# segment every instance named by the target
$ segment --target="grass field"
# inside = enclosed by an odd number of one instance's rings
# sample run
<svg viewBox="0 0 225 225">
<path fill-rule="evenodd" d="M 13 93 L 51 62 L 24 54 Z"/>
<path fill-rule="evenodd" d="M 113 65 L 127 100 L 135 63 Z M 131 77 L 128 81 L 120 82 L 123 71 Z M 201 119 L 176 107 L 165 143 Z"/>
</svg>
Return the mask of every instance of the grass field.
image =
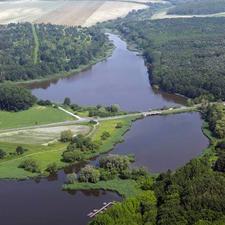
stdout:
<svg viewBox="0 0 225 225">
<path fill-rule="evenodd" d="M 87 153 L 85 156 L 86 159 L 88 159 L 96 156 L 100 154 L 105 153 L 113 149 L 114 146 L 118 143 L 123 141 L 123 136 L 130 128 L 132 123 L 137 117 L 130 117 L 121 119 L 113 120 L 108 120 L 100 122 L 100 124 L 97 128 L 96 130 L 91 137 L 93 141 L 100 141 L 103 143 L 102 144 L 99 149 L 95 152 Z M 110 133 L 110 137 L 107 139 L 103 141 L 102 139 L 101 141 L 101 135 L 102 135 L 104 131 L 106 131 Z M 123 127 L 119 129 L 116 128 L 117 123 L 119 123 L 120 121 L 123 125 Z"/>
<path fill-rule="evenodd" d="M 58 167 L 62 167 L 65 165 L 61 160 L 61 155 L 64 150 L 65 150 L 66 146 L 66 144 L 57 142 L 57 143 L 50 145 L 51 146 L 32 145 L 22 144 L 23 147 L 28 149 L 28 151 L 26 152 L 21 156 L 14 157 L 5 159 L 0 162 L 0 179 L 8 179 L 6 178 L 13 179 L 25 179 L 29 177 L 34 177 L 38 175 L 39 174 L 28 172 L 20 168 L 18 168 L 18 165 L 24 160 L 29 158 L 36 159 L 38 162 L 41 170 L 43 173 L 49 163 L 57 162 Z M 15 150 L 18 145 L 17 144 L 7 143 L 0 143 L 0 148 L 3 149 L 9 153 L 10 152 L 15 152 Z"/>
<path fill-rule="evenodd" d="M 99 189 L 111 191 L 115 191 L 119 193 L 122 196 L 126 198 L 131 197 L 138 195 L 141 191 L 137 184 L 134 180 L 126 179 L 128 180 L 115 179 L 114 180 L 104 181 L 100 181 L 97 183 L 83 183 L 77 182 L 73 184 L 67 184 L 63 186 L 63 189 L 68 190 L 92 190 Z"/>
<path fill-rule="evenodd" d="M 71 116 L 57 109 L 52 107 L 35 106 L 27 110 L 19 112 L 10 112 L 0 111 L 0 131 L 1 133 L 1 129 L 18 128 L 22 127 L 38 125 L 47 124 L 58 122 L 61 122 L 69 120 L 73 120 L 75 119 Z"/>
</svg>

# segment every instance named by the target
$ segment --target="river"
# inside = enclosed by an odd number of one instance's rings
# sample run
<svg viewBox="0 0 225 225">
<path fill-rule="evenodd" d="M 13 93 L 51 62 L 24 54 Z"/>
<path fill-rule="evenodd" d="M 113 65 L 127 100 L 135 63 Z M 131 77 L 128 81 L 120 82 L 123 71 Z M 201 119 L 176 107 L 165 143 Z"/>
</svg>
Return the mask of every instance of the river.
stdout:
<svg viewBox="0 0 225 225">
<path fill-rule="evenodd" d="M 106 60 L 95 65 L 91 68 L 76 75 L 58 80 L 38 83 L 31 85 L 33 94 L 40 98 L 60 102 L 66 97 L 70 97 L 72 102 L 83 105 L 93 105 L 100 104 L 104 105 L 119 104 L 122 109 L 132 111 L 146 110 L 150 108 L 160 108 L 164 106 L 179 105 L 184 103 L 184 98 L 153 90 L 150 84 L 146 67 L 145 67 L 143 58 L 136 53 L 128 50 L 125 42 L 117 36 L 110 33 L 109 37 L 116 47 L 111 57 Z M 65 192 L 61 190 L 62 185 L 65 180 L 65 175 L 64 171 L 60 171 L 57 178 L 53 179 L 48 179 L 21 181 L 0 181 L 0 213 L 1 223 L 5 225 L 48 225 L 52 224 L 57 225 L 84 225 L 88 222 L 87 213 L 96 208 L 100 207 L 102 203 L 114 200 L 118 201 L 122 199 L 115 193 L 104 191 L 89 191 Z M 133 166 L 144 166 L 153 172 L 161 172 L 171 169 L 173 170 L 180 167 L 193 158 L 201 154 L 202 150 L 208 145 L 208 141 L 201 131 L 202 121 L 198 113 L 185 113 L 177 115 L 149 117 L 145 119 L 134 122 L 131 129 L 125 136 L 124 142 L 117 145 L 112 152 L 119 154 L 134 153 L 136 160 Z M 98 162 L 93 159 L 92 163 Z"/>
</svg>

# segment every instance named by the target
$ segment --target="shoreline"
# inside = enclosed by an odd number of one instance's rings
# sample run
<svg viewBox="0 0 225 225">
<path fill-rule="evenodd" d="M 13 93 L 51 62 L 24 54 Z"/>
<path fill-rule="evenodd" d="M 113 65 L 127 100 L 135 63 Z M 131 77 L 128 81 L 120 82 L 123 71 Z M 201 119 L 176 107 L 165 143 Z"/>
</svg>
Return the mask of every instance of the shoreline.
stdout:
<svg viewBox="0 0 225 225">
<path fill-rule="evenodd" d="M 111 44 L 111 42 L 110 41 L 107 45 L 106 52 L 105 50 L 106 55 L 104 56 L 100 56 L 95 59 L 92 60 L 89 64 L 85 65 L 81 65 L 76 69 L 71 70 L 67 72 L 65 71 L 60 72 L 55 74 L 49 75 L 45 77 L 32 80 L 31 80 L 23 81 L 25 80 L 19 81 L 6 81 L 2 83 L 10 83 L 27 87 L 29 88 L 29 85 L 37 84 L 41 84 L 43 82 L 49 82 L 76 75 L 91 68 L 93 66 L 108 59 L 112 55 L 115 48 L 115 46 Z"/>
</svg>

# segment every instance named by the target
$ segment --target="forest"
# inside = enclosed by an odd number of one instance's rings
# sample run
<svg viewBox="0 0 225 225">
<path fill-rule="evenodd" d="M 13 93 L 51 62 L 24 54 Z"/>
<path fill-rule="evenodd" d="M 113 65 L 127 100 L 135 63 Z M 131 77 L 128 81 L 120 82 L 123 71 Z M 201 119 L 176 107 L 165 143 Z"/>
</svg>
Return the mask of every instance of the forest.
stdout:
<svg viewBox="0 0 225 225">
<path fill-rule="evenodd" d="M 225 27 L 224 29 L 225 18 L 201 18 L 179 19 L 153 20 L 144 20 L 140 21 L 129 16 L 125 19 L 118 20 L 115 24 L 110 24 L 109 27 L 116 29 L 126 38 L 130 44 L 143 51 L 143 54 L 146 60 L 146 64 L 149 70 L 149 75 L 151 83 L 170 93 L 178 93 L 193 98 L 197 97 L 204 94 L 213 94 L 216 99 L 225 99 L 225 81 L 224 77 L 225 65 Z"/>
<path fill-rule="evenodd" d="M 0 83 L 6 80 L 15 81 L 28 80 L 40 78 L 77 69 L 81 66 L 90 65 L 92 61 L 98 58 L 102 58 L 106 55 L 106 51 L 109 46 L 106 36 L 96 28 L 65 27 L 56 25 L 44 24 L 33 25 L 29 23 L 23 23 L 17 24 L 0 25 Z"/>
<path fill-rule="evenodd" d="M 167 14 L 189 15 L 196 15 L 213 14 L 223 12 L 225 12 L 225 1 L 223 0 L 198 0 L 192 1 L 194 0 L 188 0 L 190 1 L 185 1 L 179 2 L 175 7 L 170 9 Z"/>
</svg>

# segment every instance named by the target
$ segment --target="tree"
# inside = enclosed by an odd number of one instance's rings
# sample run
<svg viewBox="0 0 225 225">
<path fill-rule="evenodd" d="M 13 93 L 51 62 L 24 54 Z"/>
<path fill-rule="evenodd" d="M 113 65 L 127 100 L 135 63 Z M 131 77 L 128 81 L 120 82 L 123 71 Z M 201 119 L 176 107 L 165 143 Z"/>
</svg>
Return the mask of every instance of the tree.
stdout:
<svg viewBox="0 0 225 225">
<path fill-rule="evenodd" d="M 69 97 L 67 97 L 64 99 L 64 103 L 62 104 L 67 105 L 69 106 L 71 103 L 71 101 Z"/>
<path fill-rule="evenodd" d="M 22 161 L 19 166 L 19 168 L 23 168 L 25 170 L 33 173 L 36 172 L 40 172 L 40 169 L 38 164 L 36 160 L 32 159 L 27 159 L 23 161 Z"/>
<path fill-rule="evenodd" d="M 79 179 L 82 182 L 87 182 L 96 183 L 98 182 L 100 178 L 100 174 L 99 170 L 94 168 L 93 166 L 88 165 L 83 168 L 82 168 L 80 172 Z"/>
<path fill-rule="evenodd" d="M 0 159 L 2 159 L 6 156 L 6 152 L 4 150 L 0 149 Z"/>
<path fill-rule="evenodd" d="M 0 110 L 12 111 L 16 111 L 25 110 L 31 107 L 36 101 L 36 97 L 33 96 L 30 91 L 24 88 L 16 86 L 17 85 L 7 84 L 1 84 L 0 87 Z"/>
<path fill-rule="evenodd" d="M 63 161 L 66 162 L 70 162 L 81 161 L 83 158 L 83 153 L 81 151 L 77 150 L 73 151 L 65 151 L 63 154 Z"/>
<path fill-rule="evenodd" d="M 16 153 L 19 155 L 21 155 L 27 150 L 22 147 L 22 146 L 18 146 L 16 149 Z"/>
<path fill-rule="evenodd" d="M 60 141 L 63 142 L 68 142 L 72 140 L 73 136 L 73 134 L 71 130 L 64 130 L 66 131 L 62 131 L 60 135 Z"/>
</svg>

